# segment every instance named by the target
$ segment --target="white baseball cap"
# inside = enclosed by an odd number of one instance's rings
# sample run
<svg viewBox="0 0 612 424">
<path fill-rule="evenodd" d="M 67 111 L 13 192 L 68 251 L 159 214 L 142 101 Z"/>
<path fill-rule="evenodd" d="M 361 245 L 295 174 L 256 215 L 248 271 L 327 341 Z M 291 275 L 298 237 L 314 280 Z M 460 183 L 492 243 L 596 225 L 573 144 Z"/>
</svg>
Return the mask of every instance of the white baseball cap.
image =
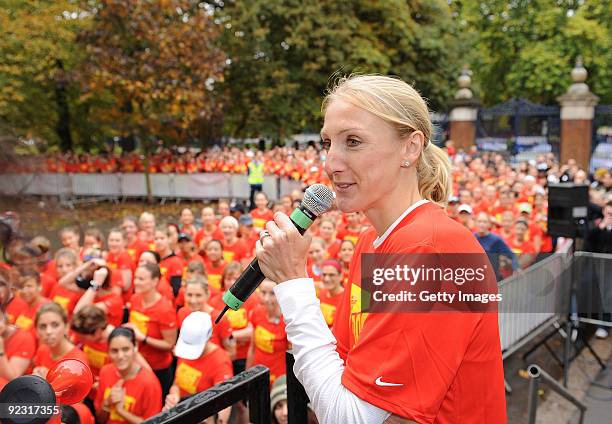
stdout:
<svg viewBox="0 0 612 424">
<path fill-rule="evenodd" d="M 180 358 L 191 360 L 199 358 L 202 354 L 206 345 L 212 334 L 212 320 L 210 315 L 204 312 L 196 311 L 187 316 L 184 320 L 181 327 L 179 337 L 175 349 L 175 355 Z"/>
<path fill-rule="evenodd" d="M 471 206 L 467 204 L 461 204 L 457 210 L 459 213 L 464 212 L 469 214 L 473 214 L 473 210 Z"/>
</svg>

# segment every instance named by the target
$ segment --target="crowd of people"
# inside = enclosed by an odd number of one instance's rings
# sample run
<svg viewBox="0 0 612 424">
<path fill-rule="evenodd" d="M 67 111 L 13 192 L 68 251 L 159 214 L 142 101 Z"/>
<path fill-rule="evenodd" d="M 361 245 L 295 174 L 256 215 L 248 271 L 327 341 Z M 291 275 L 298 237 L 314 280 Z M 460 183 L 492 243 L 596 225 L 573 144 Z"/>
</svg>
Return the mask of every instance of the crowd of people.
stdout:
<svg viewBox="0 0 612 424">
<path fill-rule="evenodd" d="M 146 210 L 138 217 L 126 216 L 106 233 L 97 228 L 64 227 L 60 232 L 61 248 L 42 236 L 17 240 L 5 248 L 6 262 L 0 262 L 0 387 L 20 375 L 31 373 L 44 377 L 60 359 L 75 358 L 88 363 L 95 376 L 95 383 L 83 404 L 73 406 L 83 422 L 117 423 L 143 420 L 258 363 L 270 368 L 273 422 L 287 423 L 285 351 L 288 347 L 284 321 L 273 290 L 274 282 L 266 280 L 239 311 L 229 310 L 217 326 L 212 324 L 224 306 L 222 297 L 252 259 L 259 233 L 277 210 L 289 214 L 301 200 L 302 192 L 295 191 L 272 203 L 263 192 L 257 193 L 250 211 L 234 207 L 224 199 L 195 210 L 185 207 L 174 221 L 163 222 Z M 604 207 L 611 202 L 612 179 L 608 169 L 589 176 L 572 161 L 561 165 L 548 155 L 513 167 L 500 155 L 457 152 L 448 145 L 453 167 L 453 192 L 446 209 L 449 216 L 471 229 L 488 254 L 499 255 L 494 265 L 500 279 L 532 264 L 540 256 L 554 251 L 555 241 L 547 232 L 547 183 L 569 181 L 590 183 L 593 222 L 599 225 Z M 348 272 L 359 235 L 370 225 L 360 212 L 345 214 L 333 209 L 317 220 L 309 230 L 313 236 L 308 259 L 308 276 L 313 278 L 325 320 L 331 328 L 347 282 Z M 244 172 L 250 156 L 247 151 L 225 149 L 198 155 L 186 154 L 177 161 L 165 151 L 149 159 L 155 172 L 176 172 L 179 161 L 186 172 L 213 171 Z M 43 166 L 50 172 L 127 172 L 141 170 L 141 157 L 130 154 L 120 157 L 51 155 Z M 320 178 L 325 152 L 310 147 L 304 151 L 280 147 L 265 153 L 266 170 L 280 175 L 307 172 Z M 219 413 L 216 422 L 228 422 L 231 414 L 239 422 L 247 422 L 247 407 L 241 402 Z"/>
<path fill-rule="evenodd" d="M 235 147 L 214 147 L 198 152 L 188 149 L 179 151 L 175 149 L 161 149 L 157 152 L 148 156 L 146 163 L 144 156 L 135 152 L 119 154 L 107 152 L 100 154 L 49 153 L 41 160 L 41 156 L 20 156 L 19 161 L 0 160 L 0 169 L 13 173 L 32 173 L 37 172 L 60 173 L 133 173 L 144 172 L 146 165 L 150 173 L 170 173 L 185 174 L 209 172 L 219 172 L 241 174 L 246 174 L 248 164 L 255 155 L 252 150 Z M 275 175 L 305 182 L 309 184 L 329 182 L 323 170 L 324 153 L 317 152 L 312 142 L 306 150 L 293 147 L 277 147 L 264 152 L 264 172 L 269 175 Z"/>
</svg>

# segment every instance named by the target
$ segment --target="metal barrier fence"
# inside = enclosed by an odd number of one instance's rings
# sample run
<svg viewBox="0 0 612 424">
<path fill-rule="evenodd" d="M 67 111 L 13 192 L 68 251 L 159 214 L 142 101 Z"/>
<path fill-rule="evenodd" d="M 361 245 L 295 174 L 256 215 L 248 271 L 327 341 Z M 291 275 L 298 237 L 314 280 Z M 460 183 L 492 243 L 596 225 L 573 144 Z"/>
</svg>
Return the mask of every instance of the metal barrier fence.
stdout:
<svg viewBox="0 0 612 424">
<path fill-rule="evenodd" d="M 576 307 L 571 313 L 577 315 L 577 319 L 582 322 L 602 326 L 612 327 L 612 254 L 607 254 L 584 252 L 577 252 L 574 256 L 572 265 L 575 285 Z"/>
<path fill-rule="evenodd" d="M 62 198 L 79 197 L 143 197 L 147 196 L 145 177 L 144 173 L 78 174 L 63 174 L 42 173 L 38 174 L 0 174 L 0 195 L 7 195 L 11 196 L 28 195 L 58 196 Z M 153 197 L 162 198 L 177 198 L 210 199 L 224 198 L 247 199 L 250 193 L 246 175 L 222 173 L 202 173 L 198 174 L 150 174 L 151 187 Z M 279 200 L 280 196 L 301 188 L 301 182 L 274 176 L 265 176 L 263 190 L 271 200 Z"/>
<path fill-rule="evenodd" d="M 572 258 L 562 254 L 554 254 L 513 276 L 501 281 L 498 285 L 502 300 L 499 306 L 499 326 L 503 359 L 507 358 L 556 321 L 565 319 L 569 312 L 569 304 L 571 281 L 567 272 Z"/>
<path fill-rule="evenodd" d="M 249 410 L 249 422 L 255 424 L 270 424 L 270 404 L 269 369 L 261 365 L 257 365 L 203 392 L 198 393 L 181 402 L 173 408 L 148 419 L 143 423 L 150 424 L 170 424 L 197 423 L 242 400 L 247 399 Z"/>
</svg>

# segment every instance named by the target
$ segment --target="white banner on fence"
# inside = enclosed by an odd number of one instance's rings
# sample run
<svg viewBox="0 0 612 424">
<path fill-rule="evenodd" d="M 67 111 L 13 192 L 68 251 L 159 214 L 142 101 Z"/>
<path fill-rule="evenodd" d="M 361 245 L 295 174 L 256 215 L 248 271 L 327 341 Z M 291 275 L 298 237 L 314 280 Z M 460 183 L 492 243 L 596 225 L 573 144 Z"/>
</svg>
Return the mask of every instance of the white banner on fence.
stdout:
<svg viewBox="0 0 612 424">
<path fill-rule="evenodd" d="M 4 174 L 0 176 L 0 194 L 14 196 L 23 194 L 85 197 L 89 196 L 122 197 L 143 197 L 147 194 L 145 173 L 110 174 L 29 174 Z M 245 199 L 249 197 L 250 189 L 245 175 L 222 173 L 202 173 L 200 174 L 150 174 L 151 192 L 154 197 L 171 198 L 213 199 L 220 198 L 238 198 Z M 271 200 L 278 200 L 280 195 L 288 194 L 295 189 L 301 189 L 301 182 L 270 176 L 265 176 L 263 190 Z"/>
</svg>

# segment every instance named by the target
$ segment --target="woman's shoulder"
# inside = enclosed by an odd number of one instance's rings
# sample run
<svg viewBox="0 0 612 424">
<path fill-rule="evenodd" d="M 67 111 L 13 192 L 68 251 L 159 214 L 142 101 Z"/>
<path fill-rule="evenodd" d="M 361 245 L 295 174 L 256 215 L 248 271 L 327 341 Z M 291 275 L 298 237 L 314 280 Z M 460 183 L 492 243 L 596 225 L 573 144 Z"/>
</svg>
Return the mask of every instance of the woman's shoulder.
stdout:
<svg viewBox="0 0 612 424">
<path fill-rule="evenodd" d="M 470 230 L 458 222 L 449 217 L 441 206 L 431 203 L 415 214 L 413 218 L 391 234 L 389 242 L 396 247 L 417 247 L 421 250 L 439 253 L 482 253 L 482 248 Z"/>
</svg>

